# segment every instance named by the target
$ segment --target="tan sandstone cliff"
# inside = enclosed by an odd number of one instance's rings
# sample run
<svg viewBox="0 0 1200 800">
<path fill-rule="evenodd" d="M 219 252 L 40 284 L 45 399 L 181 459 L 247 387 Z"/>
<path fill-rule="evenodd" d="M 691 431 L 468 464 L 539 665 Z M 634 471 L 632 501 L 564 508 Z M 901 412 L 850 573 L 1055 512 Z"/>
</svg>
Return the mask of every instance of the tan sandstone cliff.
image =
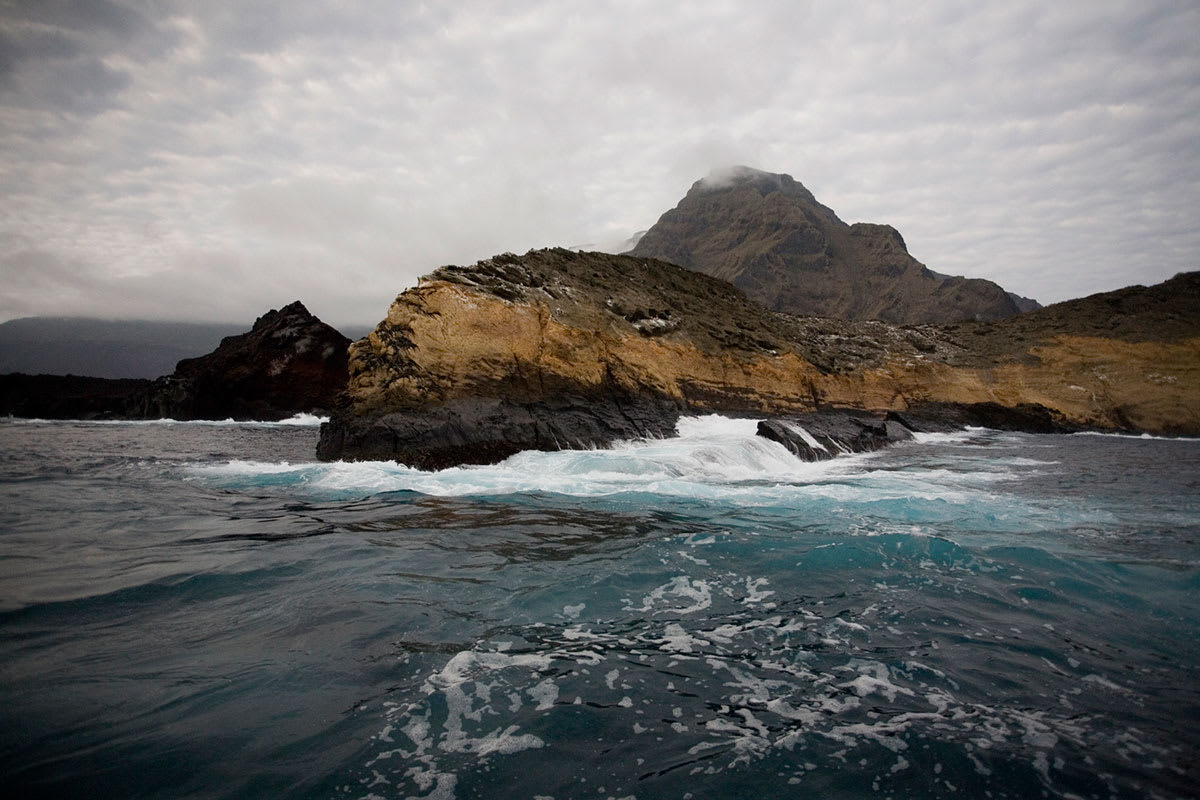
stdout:
<svg viewBox="0 0 1200 800">
<path fill-rule="evenodd" d="M 443 267 L 397 297 L 384 320 L 368 337 L 351 345 L 349 386 L 320 447 L 322 457 L 404 457 L 423 419 L 436 419 L 456 442 L 452 456 L 436 457 L 437 435 L 426 436 L 415 462 L 427 465 L 492 460 L 527 447 L 587 446 L 624 433 L 655 435 L 669 429 L 675 415 L 695 410 L 776 415 L 832 407 L 904 411 L 939 403 L 1037 407 L 1059 425 L 1159 433 L 1200 433 L 1200 278 L 1192 273 L 1151 289 L 1136 288 L 995 323 L 909 327 L 797 317 L 766 310 L 724 282 L 653 259 L 552 249 L 492 258 L 470 267 Z M 619 421 L 579 435 L 560 421 L 568 411 L 577 417 L 616 398 L 615 415 L 634 418 L 627 432 Z M 472 457 L 472 431 L 498 427 L 505 432 Z M 631 415 L 627 409 L 633 400 L 653 402 L 654 412 Z M 1120 306 L 1121 324 L 1096 320 Z"/>
</svg>

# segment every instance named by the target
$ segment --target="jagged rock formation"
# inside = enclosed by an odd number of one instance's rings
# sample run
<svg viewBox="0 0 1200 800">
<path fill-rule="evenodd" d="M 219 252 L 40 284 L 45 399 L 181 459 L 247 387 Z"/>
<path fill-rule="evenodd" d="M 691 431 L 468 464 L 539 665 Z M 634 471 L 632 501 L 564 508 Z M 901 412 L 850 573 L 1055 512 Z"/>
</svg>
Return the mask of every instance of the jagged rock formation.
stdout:
<svg viewBox="0 0 1200 800">
<path fill-rule="evenodd" d="M 910 256 L 900 233 L 890 226 L 866 223 L 846 224 L 790 176 L 742 167 L 696 182 L 681 201 L 642 236 L 629 254 L 658 258 L 729 281 L 770 309 L 796 314 L 858 320 L 875 319 L 897 324 L 942 323 L 1006 318 L 1038 304 L 1008 293 L 991 281 L 938 275 Z"/>
<path fill-rule="evenodd" d="M 138 415 L 145 418 L 278 420 L 303 412 L 324 412 L 332 407 L 337 396 L 346 386 L 349 339 L 314 316 L 298 300 L 278 310 L 272 310 L 257 319 L 249 332 L 224 338 L 218 348 L 208 355 L 180 361 L 172 375 L 157 379 L 147 393 Z"/>
<path fill-rule="evenodd" d="M 1200 278 L 1189 274 L 1159 288 L 1130 290 L 1116 306 L 1129 312 L 1102 335 L 1089 323 L 1073 328 L 1070 319 L 1098 320 L 1112 305 L 1107 295 L 997 323 L 974 323 L 948 328 L 794 317 L 765 309 L 725 282 L 657 260 L 555 249 L 498 256 L 468 267 L 444 266 L 395 299 L 383 323 L 351 347 L 347 391 L 321 437 L 319 457 L 393 459 L 424 468 L 496 461 L 520 450 L 589 446 L 629 437 L 666 435 L 681 413 L 709 411 L 782 417 L 830 408 L 901 412 L 908 427 L 920 430 L 949 413 L 967 421 L 994 418 L 1000 427 L 1067 429 L 1076 427 L 1200 433 Z"/>
<path fill-rule="evenodd" d="M 842 453 L 870 452 L 898 442 L 911 439 L 916 426 L 912 428 L 901 422 L 884 417 L 875 417 L 853 412 L 818 411 L 799 416 L 764 420 L 758 423 L 757 435 L 782 444 L 802 461 L 817 461 L 831 459 Z"/>
<path fill-rule="evenodd" d="M 206 355 L 179 361 L 173 374 L 153 380 L 113 379 L 94 377 L 13 374 L 0 376 L 0 414 L 51 419 L 196 419 L 281 420 L 302 412 L 327 413 L 346 386 L 349 339 L 311 314 L 299 301 L 259 317 L 250 331 L 222 339 L 217 349 Z"/>
</svg>

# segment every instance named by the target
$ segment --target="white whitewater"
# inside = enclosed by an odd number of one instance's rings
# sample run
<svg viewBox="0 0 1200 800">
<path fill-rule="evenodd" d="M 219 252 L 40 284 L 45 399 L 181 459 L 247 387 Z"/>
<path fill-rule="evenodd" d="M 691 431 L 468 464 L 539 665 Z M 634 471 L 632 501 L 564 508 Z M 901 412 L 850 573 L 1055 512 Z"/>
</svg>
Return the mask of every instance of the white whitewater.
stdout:
<svg viewBox="0 0 1200 800">
<path fill-rule="evenodd" d="M 6 424 L 25 425 L 86 425 L 109 426 L 196 426 L 219 427 L 318 427 L 330 418 L 306 413 L 299 413 L 287 419 L 275 421 L 241 421 L 228 418 L 221 420 L 179 420 L 168 418 L 137 420 L 81 420 L 77 419 L 57 420 L 13 417 L 1 418 Z"/>
<path fill-rule="evenodd" d="M 393 462 L 272 463 L 241 461 L 187 464 L 186 471 L 192 478 L 226 488 L 274 486 L 330 499 L 360 498 L 387 492 L 410 491 L 432 496 L 495 496 L 539 493 L 574 497 L 641 496 L 725 502 L 747 506 L 799 508 L 817 501 L 928 499 L 943 503 L 968 503 L 991 497 L 991 486 L 1006 476 L 992 468 L 973 470 L 871 470 L 878 453 L 845 455 L 812 464 L 798 459 L 782 445 L 756 435 L 758 420 L 711 415 L 680 419 L 674 438 L 623 442 L 604 450 L 525 451 L 495 465 L 458 467 L 428 473 Z"/>
</svg>

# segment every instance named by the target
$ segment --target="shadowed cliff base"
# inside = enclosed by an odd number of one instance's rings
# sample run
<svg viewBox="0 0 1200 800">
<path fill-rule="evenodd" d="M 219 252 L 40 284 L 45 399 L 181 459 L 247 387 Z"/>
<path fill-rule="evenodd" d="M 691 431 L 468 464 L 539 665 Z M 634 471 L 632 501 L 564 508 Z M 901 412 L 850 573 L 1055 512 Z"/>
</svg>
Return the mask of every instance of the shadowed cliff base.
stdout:
<svg viewBox="0 0 1200 800">
<path fill-rule="evenodd" d="M 713 412 L 774 418 L 832 409 L 908 413 L 914 429 L 994 417 L 1006 426 L 1024 430 L 1132 430 L 1179 434 L 1200 432 L 1200 315 L 1189 314 L 1200 294 L 1196 275 L 1180 276 L 1168 285 L 1127 291 L 1125 338 L 1102 335 L 1091 322 L 1072 328 L 1071 319 L 1094 320 L 1107 295 L 1003 322 L 946 328 L 797 317 L 767 310 L 725 282 L 654 259 L 552 249 L 496 256 L 468 267 L 444 266 L 396 298 L 380 326 L 350 347 L 349 382 L 318 447 L 321 459 L 390 459 L 425 468 L 496 461 L 520 450 L 598 446 L 618 439 L 668 435 L 680 414 Z"/>
</svg>

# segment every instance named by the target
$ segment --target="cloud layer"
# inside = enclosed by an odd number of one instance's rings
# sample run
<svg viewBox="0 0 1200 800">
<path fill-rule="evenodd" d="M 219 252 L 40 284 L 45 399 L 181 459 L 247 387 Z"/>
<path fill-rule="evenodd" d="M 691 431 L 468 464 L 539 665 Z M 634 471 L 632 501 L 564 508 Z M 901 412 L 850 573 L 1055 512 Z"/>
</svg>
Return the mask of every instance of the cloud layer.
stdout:
<svg viewBox="0 0 1200 800">
<path fill-rule="evenodd" d="M 740 163 L 793 175 L 848 221 L 888 222 L 901 230 L 914 255 L 939 272 L 984 277 L 1047 303 L 1200 268 L 1200 88 L 1200 5 L 1174 2 L 994 3 L 930 2 L 902 10 L 891 3 L 703 2 L 691 4 L 591 3 L 208 2 L 182 5 L 133 0 L 20 0 L 0 4 L 0 319 L 37 314 L 245 321 L 296 298 L 333 323 L 374 323 L 393 295 L 436 266 L 548 245 L 612 247 L 650 225 L 709 170 Z"/>
</svg>

